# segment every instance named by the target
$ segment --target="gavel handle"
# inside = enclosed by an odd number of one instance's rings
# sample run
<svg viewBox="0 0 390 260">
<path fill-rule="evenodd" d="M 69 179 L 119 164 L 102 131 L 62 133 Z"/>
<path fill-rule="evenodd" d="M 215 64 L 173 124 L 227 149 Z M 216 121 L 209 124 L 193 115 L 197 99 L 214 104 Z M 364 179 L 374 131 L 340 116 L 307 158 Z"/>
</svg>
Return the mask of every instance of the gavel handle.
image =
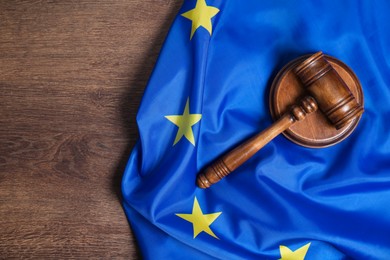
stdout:
<svg viewBox="0 0 390 260">
<path fill-rule="evenodd" d="M 218 159 L 197 175 L 197 185 L 201 188 L 207 188 L 220 180 L 232 172 L 250 158 L 258 151 L 278 135 L 287 129 L 296 122 L 304 119 L 306 115 L 317 110 L 317 104 L 314 98 L 307 96 L 301 99 L 300 106 L 294 106 L 277 121 L 272 125 L 232 150 Z"/>
</svg>

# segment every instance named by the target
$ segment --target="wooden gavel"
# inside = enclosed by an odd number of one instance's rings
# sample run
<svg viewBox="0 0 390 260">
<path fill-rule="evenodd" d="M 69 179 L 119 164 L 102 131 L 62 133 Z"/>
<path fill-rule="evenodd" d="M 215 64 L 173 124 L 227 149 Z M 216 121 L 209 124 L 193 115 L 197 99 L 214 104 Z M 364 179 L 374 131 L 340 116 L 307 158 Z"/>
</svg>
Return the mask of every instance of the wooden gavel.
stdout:
<svg viewBox="0 0 390 260">
<path fill-rule="evenodd" d="M 337 72 L 326 59 L 322 52 L 318 52 L 305 60 L 294 69 L 294 72 L 301 82 L 308 95 L 303 98 L 298 105 L 292 106 L 290 110 L 282 116 L 272 125 L 224 155 L 206 168 L 197 176 L 197 185 L 201 188 L 207 188 L 220 180 L 229 174 L 241 165 L 274 138 L 298 121 L 304 120 L 307 114 L 314 112 L 319 108 L 336 129 L 341 129 L 349 122 L 358 117 L 363 113 L 364 109 L 357 101 L 346 84 Z"/>
</svg>

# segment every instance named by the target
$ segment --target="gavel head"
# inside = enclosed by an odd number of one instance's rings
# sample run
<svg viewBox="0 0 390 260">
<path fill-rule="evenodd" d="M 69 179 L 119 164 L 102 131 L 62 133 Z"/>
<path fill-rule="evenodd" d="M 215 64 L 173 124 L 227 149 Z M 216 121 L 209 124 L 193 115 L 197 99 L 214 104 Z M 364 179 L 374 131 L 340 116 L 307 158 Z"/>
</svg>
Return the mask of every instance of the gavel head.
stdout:
<svg viewBox="0 0 390 260">
<path fill-rule="evenodd" d="M 337 129 L 340 129 L 350 121 L 361 115 L 365 109 L 358 103 L 348 87 L 336 71 L 326 59 L 322 52 L 318 52 L 304 61 L 294 69 L 294 71 L 306 89 L 316 100 L 320 109 Z"/>
</svg>

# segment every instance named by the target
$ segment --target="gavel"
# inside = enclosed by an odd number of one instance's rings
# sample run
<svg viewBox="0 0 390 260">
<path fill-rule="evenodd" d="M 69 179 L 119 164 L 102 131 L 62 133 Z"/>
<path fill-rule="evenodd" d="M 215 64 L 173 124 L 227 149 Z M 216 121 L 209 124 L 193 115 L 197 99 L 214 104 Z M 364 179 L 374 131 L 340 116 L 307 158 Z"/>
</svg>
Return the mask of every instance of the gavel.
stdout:
<svg viewBox="0 0 390 260">
<path fill-rule="evenodd" d="M 295 67 L 294 72 L 305 90 L 306 94 L 297 104 L 292 106 L 289 111 L 284 114 L 272 125 L 238 146 L 215 161 L 198 174 L 196 182 L 198 187 L 203 188 L 207 188 L 216 183 L 236 169 L 250 158 L 274 138 L 297 122 L 305 119 L 307 115 L 319 109 L 333 126 L 337 129 L 343 128 L 346 124 L 360 116 L 364 111 L 363 106 L 359 104 L 349 88 L 337 72 L 328 61 L 321 51 L 311 56 Z"/>
</svg>

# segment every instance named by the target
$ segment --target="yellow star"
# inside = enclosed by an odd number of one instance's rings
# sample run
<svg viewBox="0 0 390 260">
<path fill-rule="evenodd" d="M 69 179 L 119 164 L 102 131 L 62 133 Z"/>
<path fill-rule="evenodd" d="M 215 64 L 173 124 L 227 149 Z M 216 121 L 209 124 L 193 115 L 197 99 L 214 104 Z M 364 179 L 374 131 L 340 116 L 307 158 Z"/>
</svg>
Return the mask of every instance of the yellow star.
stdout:
<svg viewBox="0 0 390 260">
<path fill-rule="evenodd" d="M 280 246 L 280 250 L 281 258 L 278 260 L 304 260 L 311 243 L 309 243 L 305 245 L 294 251 L 292 251 L 287 247 L 282 245 Z"/>
<path fill-rule="evenodd" d="M 203 214 L 197 199 L 195 196 L 192 212 L 191 214 L 175 214 L 179 217 L 193 224 L 193 231 L 194 233 L 193 238 L 195 239 L 199 233 L 200 234 L 203 231 L 212 236 L 215 238 L 219 239 L 213 232 L 210 227 L 211 224 L 219 217 L 222 212 L 218 212 L 209 214 Z"/>
<path fill-rule="evenodd" d="M 178 127 L 178 129 L 175 140 L 173 145 L 174 145 L 179 141 L 180 141 L 183 136 L 185 136 L 188 141 L 195 146 L 195 140 L 194 135 L 192 130 L 192 126 L 199 122 L 202 116 L 201 114 L 190 114 L 189 109 L 189 99 L 188 97 L 185 107 L 184 111 L 182 115 L 173 115 L 165 116 L 165 119 L 166 118 Z"/>
<path fill-rule="evenodd" d="M 206 0 L 198 0 L 194 9 L 191 10 L 180 15 L 192 21 L 192 27 L 190 39 L 192 39 L 193 36 L 195 32 L 199 27 L 203 27 L 204 28 L 209 32 L 211 37 L 212 31 L 212 25 L 211 20 L 220 10 L 217 8 L 212 6 L 208 6 L 205 1 Z"/>
</svg>

